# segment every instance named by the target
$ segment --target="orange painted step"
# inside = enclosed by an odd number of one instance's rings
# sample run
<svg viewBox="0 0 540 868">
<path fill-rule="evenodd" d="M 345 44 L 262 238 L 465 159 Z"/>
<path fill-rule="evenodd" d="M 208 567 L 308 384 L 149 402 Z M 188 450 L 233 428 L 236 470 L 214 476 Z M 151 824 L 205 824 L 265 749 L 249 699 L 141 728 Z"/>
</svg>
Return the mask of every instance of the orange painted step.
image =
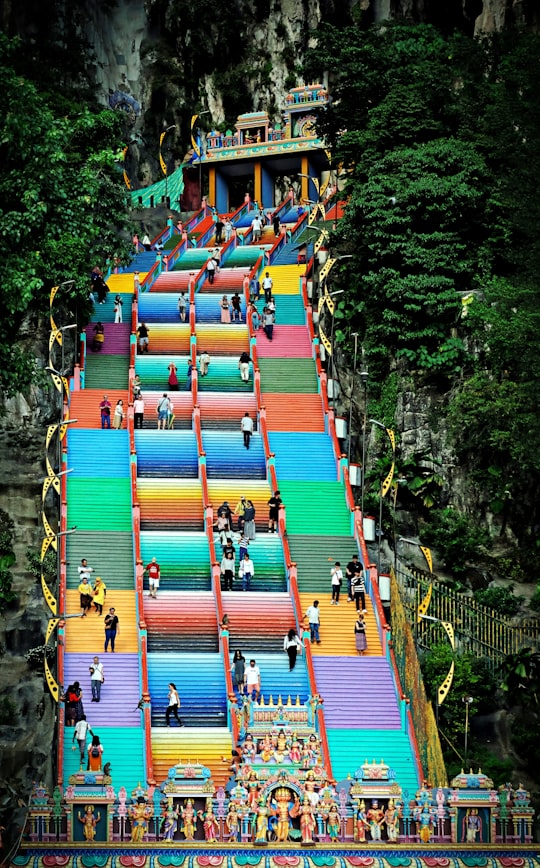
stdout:
<svg viewBox="0 0 540 868">
<path fill-rule="evenodd" d="M 252 592 L 248 594 L 227 591 L 222 593 L 223 609 L 229 616 L 230 626 L 229 630 L 230 636 L 229 648 L 234 648 L 247 636 L 256 636 L 263 632 L 267 635 L 283 637 L 290 628 L 295 626 L 295 620 L 292 600 L 287 593 L 262 593 Z M 271 617 L 264 616 L 264 631 L 261 625 L 261 612 L 271 613 Z"/>
<path fill-rule="evenodd" d="M 136 617 L 136 604 L 134 591 L 108 589 L 103 609 L 104 615 L 99 617 L 93 608 L 85 618 L 70 618 L 66 620 L 65 638 L 65 651 L 78 653 L 99 654 L 103 652 L 105 634 L 104 627 L 104 617 L 110 607 L 114 607 L 119 620 L 120 632 L 116 637 L 115 646 L 115 653 L 137 653 L 139 649 L 138 640 L 138 629 Z M 66 590 L 66 613 L 73 614 L 80 612 L 80 594 L 75 590 Z"/>
<path fill-rule="evenodd" d="M 237 395 L 233 393 L 199 392 L 198 397 L 198 404 L 200 408 L 202 428 L 214 428 L 218 427 L 239 429 L 239 419 L 247 412 L 256 419 L 257 409 L 256 394 L 247 394 Z"/>
<path fill-rule="evenodd" d="M 166 387 L 162 390 L 144 390 L 144 384 L 143 387 L 142 396 L 145 403 L 144 416 L 144 422 L 151 421 L 157 423 L 158 418 L 157 407 L 165 392 L 169 397 L 173 406 L 176 424 L 183 422 L 182 427 L 191 427 L 193 411 L 193 397 L 191 392 L 179 391 L 172 391 Z M 189 422 L 189 426 L 186 426 L 185 422 Z"/>
<path fill-rule="evenodd" d="M 298 432 L 325 432 L 320 396 L 315 394 L 273 393 L 262 393 L 262 404 L 266 409 L 267 426 L 269 431 Z"/>
<path fill-rule="evenodd" d="M 153 765 L 155 780 L 160 783 L 166 780 L 170 768 L 180 762 L 200 763 L 210 769 L 215 787 L 225 786 L 230 776 L 229 771 L 232 747 L 232 737 L 229 729 L 221 728 L 177 727 L 173 726 L 169 727 L 153 727 L 151 732 Z"/>
<path fill-rule="evenodd" d="M 339 606 L 331 606 L 330 585 L 329 579 L 329 594 L 318 594 L 321 626 L 320 631 L 321 645 L 312 644 L 311 649 L 313 654 L 319 656 L 358 656 L 355 644 L 354 625 L 356 618 L 355 602 L 347 603 L 347 594 L 341 594 Z M 371 601 L 367 596 L 366 601 L 367 612 L 365 616 L 366 626 L 367 650 L 364 656 L 383 656 Z M 303 615 L 315 598 L 313 594 L 301 593 L 300 597 L 302 609 Z"/>
<path fill-rule="evenodd" d="M 128 395 L 127 390 L 84 389 L 71 393 L 69 414 L 71 418 L 75 418 L 79 421 L 70 427 L 95 429 L 101 427 L 101 418 L 99 406 L 106 393 L 113 412 L 118 400 L 122 399 L 126 409 Z"/>
<path fill-rule="evenodd" d="M 203 592 L 161 591 L 156 599 L 150 598 L 146 593 L 144 599 L 144 616 L 149 631 L 156 632 L 165 635 L 179 635 L 208 634 L 217 633 L 217 620 L 216 605 L 213 594 L 209 592 Z"/>
</svg>

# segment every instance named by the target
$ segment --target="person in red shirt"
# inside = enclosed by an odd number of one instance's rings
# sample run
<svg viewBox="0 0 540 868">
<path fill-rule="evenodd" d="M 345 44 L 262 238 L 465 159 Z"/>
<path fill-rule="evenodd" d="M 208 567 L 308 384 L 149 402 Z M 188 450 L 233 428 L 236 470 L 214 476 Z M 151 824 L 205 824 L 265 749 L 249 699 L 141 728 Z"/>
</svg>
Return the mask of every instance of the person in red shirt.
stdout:
<svg viewBox="0 0 540 868">
<path fill-rule="evenodd" d="M 149 596 L 155 598 L 157 597 L 157 592 L 159 588 L 160 574 L 160 567 L 154 556 L 151 561 L 145 568 L 145 572 L 148 573 L 149 583 Z"/>
</svg>

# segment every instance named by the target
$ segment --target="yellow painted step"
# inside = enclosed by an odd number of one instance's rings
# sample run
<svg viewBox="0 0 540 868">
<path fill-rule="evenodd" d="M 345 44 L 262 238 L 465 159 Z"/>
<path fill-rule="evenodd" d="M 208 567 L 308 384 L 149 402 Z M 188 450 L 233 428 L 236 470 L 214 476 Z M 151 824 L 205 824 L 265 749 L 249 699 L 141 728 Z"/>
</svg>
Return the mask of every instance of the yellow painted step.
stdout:
<svg viewBox="0 0 540 868">
<path fill-rule="evenodd" d="M 305 265 L 291 265 L 271 266 L 262 270 L 260 277 L 261 284 L 267 270 L 273 281 L 273 295 L 276 296 L 286 294 L 300 294 L 300 278 L 305 272 L 306 266 Z"/>
<path fill-rule="evenodd" d="M 311 644 L 312 655 L 335 656 L 357 656 L 354 631 L 354 625 L 356 618 L 355 602 L 347 603 L 347 594 L 341 594 L 339 605 L 332 607 L 330 595 L 318 595 L 321 625 L 320 630 L 321 645 Z M 382 651 L 371 601 L 367 596 L 366 601 L 367 612 L 365 617 L 366 623 L 367 651 L 364 656 L 382 656 Z M 303 615 L 313 602 L 314 598 L 313 594 L 301 593 L 300 597 Z"/>
<path fill-rule="evenodd" d="M 112 293 L 133 294 L 134 288 L 134 273 L 122 273 L 120 274 L 112 274 L 107 280 L 107 285 Z M 141 272 L 139 275 L 139 281 L 142 282 L 146 276 L 147 272 Z"/>
<path fill-rule="evenodd" d="M 65 648 L 66 652 L 84 653 L 93 654 L 103 648 L 105 633 L 103 622 L 109 607 L 114 607 L 119 620 L 120 632 L 116 637 L 115 646 L 115 652 L 126 653 L 138 653 L 138 630 L 136 618 L 135 591 L 113 589 L 108 591 L 103 609 L 104 615 L 99 617 L 93 608 L 85 618 L 71 618 L 66 621 L 66 639 Z M 80 595 L 76 589 L 66 591 L 66 613 L 73 614 L 80 612 Z"/>
<path fill-rule="evenodd" d="M 227 728 L 175 727 L 174 725 L 169 728 L 165 727 L 153 727 L 151 731 L 153 767 L 156 781 L 160 783 L 166 779 L 170 768 L 180 762 L 201 763 L 210 769 L 215 787 L 224 786 L 230 775 L 230 764 L 232 748 L 232 734 Z"/>
</svg>

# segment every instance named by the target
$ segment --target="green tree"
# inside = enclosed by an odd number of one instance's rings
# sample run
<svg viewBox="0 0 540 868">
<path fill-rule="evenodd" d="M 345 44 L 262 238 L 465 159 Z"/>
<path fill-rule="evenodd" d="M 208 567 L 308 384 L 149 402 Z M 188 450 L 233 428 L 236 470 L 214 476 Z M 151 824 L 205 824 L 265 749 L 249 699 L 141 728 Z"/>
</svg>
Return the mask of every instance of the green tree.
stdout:
<svg viewBox="0 0 540 868">
<path fill-rule="evenodd" d="M 74 278 L 74 288 L 63 293 L 63 302 L 74 316 L 87 304 L 89 273 L 95 263 L 103 264 L 109 256 L 125 256 L 129 247 L 119 240 L 118 230 L 128 226 L 126 192 L 115 163 L 115 155 L 121 142 L 122 122 L 118 115 L 107 110 L 94 113 L 84 106 L 74 106 L 70 117 L 57 117 L 35 85 L 18 75 L 14 68 L 18 47 L 0 37 L 0 212 L 3 230 L 0 240 L 0 250 L 4 267 L 2 294 L 4 315 L 0 323 L 0 393 L 8 396 L 25 389 L 34 374 L 34 356 L 16 340 L 24 320 L 46 310 L 51 286 Z"/>
</svg>

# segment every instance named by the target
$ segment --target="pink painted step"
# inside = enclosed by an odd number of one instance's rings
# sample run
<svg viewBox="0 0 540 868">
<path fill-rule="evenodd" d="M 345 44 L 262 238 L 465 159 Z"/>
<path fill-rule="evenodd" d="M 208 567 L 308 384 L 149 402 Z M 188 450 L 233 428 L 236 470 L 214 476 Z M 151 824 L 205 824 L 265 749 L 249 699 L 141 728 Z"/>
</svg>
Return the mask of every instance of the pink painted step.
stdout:
<svg viewBox="0 0 540 868">
<path fill-rule="evenodd" d="M 260 358 L 312 358 L 312 346 L 307 329 L 303 326 L 293 326 L 279 325 L 274 327 L 272 341 L 268 340 L 262 328 L 258 331 L 257 340 L 257 353 Z"/>
</svg>

